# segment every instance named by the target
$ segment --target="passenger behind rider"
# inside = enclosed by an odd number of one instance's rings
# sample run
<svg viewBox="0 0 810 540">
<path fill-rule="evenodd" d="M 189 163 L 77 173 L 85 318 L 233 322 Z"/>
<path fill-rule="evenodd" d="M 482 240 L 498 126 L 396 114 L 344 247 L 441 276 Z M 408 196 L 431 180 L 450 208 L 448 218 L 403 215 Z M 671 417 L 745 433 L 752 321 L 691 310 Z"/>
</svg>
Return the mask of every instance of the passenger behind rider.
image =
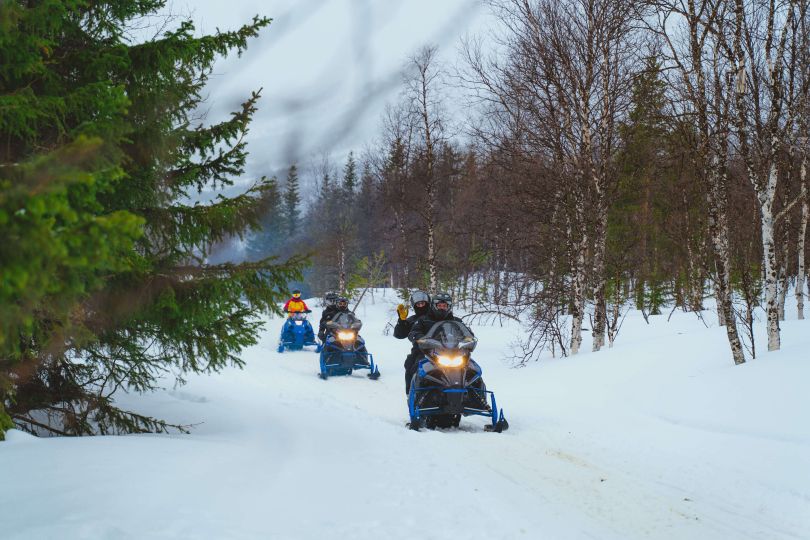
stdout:
<svg viewBox="0 0 810 540">
<path fill-rule="evenodd" d="M 414 311 L 414 315 L 408 316 L 408 309 L 405 305 L 401 304 L 397 306 L 398 319 L 394 329 L 394 338 L 401 339 L 407 338 L 415 322 L 421 317 L 428 314 L 430 307 L 430 297 L 425 291 L 417 290 L 410 295 L 410 303 Z M 414 344 L 404 363 L 406 382 L 406 393 L 408 392 L 410 381 L 415 368 L 414 367 L 421 353 L 418 347 Z"/>
</svg>

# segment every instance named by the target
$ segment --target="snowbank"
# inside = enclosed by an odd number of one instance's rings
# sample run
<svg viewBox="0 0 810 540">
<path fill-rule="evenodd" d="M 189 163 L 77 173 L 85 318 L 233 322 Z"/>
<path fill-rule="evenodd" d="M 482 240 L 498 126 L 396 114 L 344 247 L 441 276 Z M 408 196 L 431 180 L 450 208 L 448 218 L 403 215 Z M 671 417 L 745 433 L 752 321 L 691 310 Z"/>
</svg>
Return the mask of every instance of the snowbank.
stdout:
<svg viewBox="0 0 810 540">
<path fill-rule="evenodd" d="M 261 343 L 245 353 L 246 370 L 192 378 L 186 386 L 143 396 L 121 396 L 129 407 L 176 422 L 199 424 L 190 435 L 38 439 L 14 430 L 0 446 L 0 537 L 7 539 L 80 539 L 209 538 L 213 539 L 428 538 L 773 539 L 810 538 L 810 423 L 804 418 L 810 408 L 809 320 L 783 323 L 783 349 L 736 368 L 730 360 L 722 328 L 707 328 L 692 314 L 652 317 L 648 326 L 639 314 L 630 313 L 614 349 L 512 369 L 503 360 L 521 330 L 517 325 L 472 327 L 481 341 L 475 355 L 512 428 L 501 435 L 482 432 L 483 419 L 464 419 L 460 431 L 412 432 L 404 428 L 407 419 L 402 362 L 410 345 L 382 332 L 395 318 L 393 292 L 379 291 L 358 308 L 364 335 L 383 375 L 374 382 L 361 375 L 324 381 L 317 378 L 317 355 L 311 352 L 275 353 L 281 320 L 270 320 Z"/>
</svg>

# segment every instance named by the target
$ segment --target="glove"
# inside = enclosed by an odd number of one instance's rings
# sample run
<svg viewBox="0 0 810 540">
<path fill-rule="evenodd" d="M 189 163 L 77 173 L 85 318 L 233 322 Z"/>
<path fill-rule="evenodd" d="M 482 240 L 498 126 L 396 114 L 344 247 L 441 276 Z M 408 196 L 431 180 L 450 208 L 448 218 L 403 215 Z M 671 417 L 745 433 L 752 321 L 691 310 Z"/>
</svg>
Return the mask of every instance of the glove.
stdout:
<svg viewBox="0 0 810 540">
<path fill-rule="evenodd" d="M 404 320 L 407 318 L 408 314 L 408 307 L 407 307 L 403 304 L 399 304 L 396 309 L 400 320 Z"/>
</svg>

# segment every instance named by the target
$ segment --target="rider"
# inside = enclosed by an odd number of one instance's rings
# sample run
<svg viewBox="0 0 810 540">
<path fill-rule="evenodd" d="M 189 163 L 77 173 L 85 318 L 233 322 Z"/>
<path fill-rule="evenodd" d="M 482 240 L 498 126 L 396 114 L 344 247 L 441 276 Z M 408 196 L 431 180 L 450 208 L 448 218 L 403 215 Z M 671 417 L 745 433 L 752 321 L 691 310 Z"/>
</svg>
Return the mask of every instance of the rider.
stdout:
<svg viewBox="0 0 810 540">
<path fill-rule="evenodd" d="M 291 316 L 297 312 L 303 312 L 308 313 L 310 311 L 303 299 L 301 299 L 301 291 L 297 289 L 292 292 L 292 296 L 283 307 L 283 311 L 287 313 Z"/>
<path fill-rule="evenodd" d="M 410 297 L 410 303 L 414 311 L 414 315 L 408 317 L 408 308 L 404 305 L 400 303 L 397 307 L 398 319 L 394 329 L 394 338 L 401 339 L 407 338 L 415 322 L 421 317 L 428 314 L 430 302 L 430 297 L 425 291 L 417 290 L 412 293 Z M 406 382 L 406 393 L 408 392 L 411 378 L 415 370 L 415 365 L 420 352 L 417 346 L 414 344 L 404 363 Z"/>
<path fill-rule="evenodd" d="M 398 320 L 394 328 L 394 338 L 401 339 L 407 338 L 414 323 L 420 316 L 427 314 L 429 310 L 430 296 L 422 290 L 416 290 L 410 296 L 410 303 L 414 310 L 414 315 L 408 317 L 408 308 L 403 304 L 397 305 Z"/>
<path fill-rule="evenodd" d="M 297 289 L 292 291 L 292 296 L 283 307 L 283 312 L 288 313 L 288 317 L 282 329 L 282 340 L 291 338 L 290 333 L 294 325 L 293 318 L 296 313 L 310 313 L 309 308 L 301 297 L 301 291 Z M 305 340 L 309 341 L 314 341 L 314 335 L 311 325 L 306 321 L 302 321 L 306 330 Z"/>
<path fill-rule="evenodd" d="M 324 309 L 319 326 L 318 338 L 323 342 L 326 338 L 326 323 L 339 313 L 344 312 L 348 312 L 348 298 L 344 297 L 340 297 L 335 293 L 328 293 L 325 297 L 328 306 Z"/>
<path fill-rule="evenodd" d="M 452 299 L 450 295 L 446 293 L 437 293 L 433 297 L 427 314 L 418 317 L 413 323 L 407 338 L 414 344 L 410 355 L 413 359 L 410 365 L 406 364 L 406 394 L 410 389 L 410 384 L 412 379 L 418 368 L 418 361 L 423 355 L 416 342 L 419 339 L 425 336 L 434 324 L 441 321 L 450 320 L 464 322 L 452 314 Z"/>
</svg>

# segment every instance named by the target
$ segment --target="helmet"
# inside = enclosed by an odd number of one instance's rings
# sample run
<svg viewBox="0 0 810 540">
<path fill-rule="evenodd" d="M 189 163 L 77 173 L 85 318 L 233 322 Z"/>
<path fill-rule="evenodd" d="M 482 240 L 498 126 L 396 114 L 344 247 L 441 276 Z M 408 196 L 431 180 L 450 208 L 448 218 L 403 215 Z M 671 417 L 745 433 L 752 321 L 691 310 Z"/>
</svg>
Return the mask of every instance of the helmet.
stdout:
<svg viewBox="0 0 810 540">
<path fill-rule="evenodd" d="M 416 290 L 411 294 L 410 298 L 410 302 L 412 307 L 417 315 L 423 315 L 427 313 L 430 308 L 430 296 L 425 292 L 420 290 Z M 416 305 L 420 303 L 422 304 L 420 307 Z"/>
<path fill-rule="evenodd" d="M 338 296 L 336 292 L 332 291 L 328 291 L 324 296 L 325 305 L 332 306 L 330 305 L 335 305 L 338 298 Z"/>
<path fill-rule="evenodd" d="M 341 296 L 337 298 L 336 302 L 336 306 L 339 308 L 347 308 L 349 300 L 345 296 Z"/>
<path fill-rule="evenodd" d="M 446 293 L 438 293 L 433 296 L 431 304 L 431 311 L 434 316 L 444 319 L 452 313 L 452 297 Z M 446 304 L 447 308 L 442 310 L 438 306 L 441 304 Z"/>
<path fill-rule="evenodd" d="M 430 297 L 426 292 L 419 290 L 415 290 L 410 296 L 410 300 L 411 306 L 415 308 L 415 304 L 421 302 L 430 303 Z"/>
<path fill-rule="evenodd" d="M 301 291 L 297 289 L 292 291 L 292 296 L 295 298 L 299 298 L 301 295 Z"/>
</svg>

